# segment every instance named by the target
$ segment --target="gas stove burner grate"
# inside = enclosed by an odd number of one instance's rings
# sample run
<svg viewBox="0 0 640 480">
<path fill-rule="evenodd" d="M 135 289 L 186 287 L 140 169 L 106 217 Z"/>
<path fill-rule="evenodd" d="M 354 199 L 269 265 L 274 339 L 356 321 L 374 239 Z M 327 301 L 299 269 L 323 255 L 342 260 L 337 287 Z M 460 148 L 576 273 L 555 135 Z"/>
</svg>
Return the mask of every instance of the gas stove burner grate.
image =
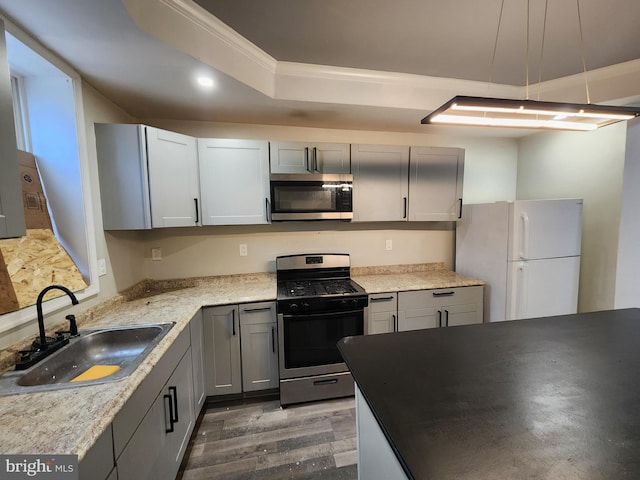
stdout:
<svg viewBox="0 0 640 480">
<path fill-rule="evenodd" d="M 299 297 L 303 296 L 308 297 L 316 297 L 328 295 L 347 295 L 359 293 L 358 291 L 348 279 L 339 280 L 295 281 L 287 281 L 285 285 L 285 291 L 287 296 L 292 297 Z"/>
</svg>

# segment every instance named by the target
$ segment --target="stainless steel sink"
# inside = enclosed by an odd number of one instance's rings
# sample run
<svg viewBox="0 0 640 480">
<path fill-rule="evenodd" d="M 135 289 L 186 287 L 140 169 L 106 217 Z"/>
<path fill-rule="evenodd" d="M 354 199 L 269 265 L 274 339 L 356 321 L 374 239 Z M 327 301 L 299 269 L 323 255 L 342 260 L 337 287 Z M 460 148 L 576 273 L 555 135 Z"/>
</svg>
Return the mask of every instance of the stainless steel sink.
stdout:
<svg viewBox="0 0 640 480">
<path fill-rule="evenodd" d="M 71 339 L 68 345 L 26 370 L 8 372 L 0 376 L 0 395 L 62 389 L 118 381 L 130 375 L 173 326 L 175 323 L 165 323 L 108 328 L 90 331 L 81 331 L 79 336 Z M 120 370 L 107 376 L 90 380 L 71 381 L 93 366 L 117 366 Z"/>
</svg>

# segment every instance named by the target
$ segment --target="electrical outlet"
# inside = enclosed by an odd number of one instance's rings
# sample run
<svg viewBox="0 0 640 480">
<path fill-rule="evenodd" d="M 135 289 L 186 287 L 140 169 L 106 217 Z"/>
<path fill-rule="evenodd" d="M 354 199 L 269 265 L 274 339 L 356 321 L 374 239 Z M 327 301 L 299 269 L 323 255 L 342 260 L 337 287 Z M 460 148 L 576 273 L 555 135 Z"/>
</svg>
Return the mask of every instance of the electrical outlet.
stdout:
<svg viewBox="0 0 640 480">
<path fill-rule="evenodd" d="M 161 248 L 152 248 L 151 251 L 151 256 L 152 260 L 157 261 L 162 260 L 162 255 Z"/>
<path fill-rule="evenodd" d="M 248 251 L 247 244 L 239 244 L 239 252 L 240 256 L 246 256 L 248 255 Z"/>
<path fill-rule="evenodd" d="M 391 239 L 387 239 L 389 240 L 386 240 L 385 249 L 388 251 L 392 250 L 393 246 L 392 244 L 392 240 Z"/>
<path fill-rule="evenodd" d="M 98 260 L 98 274 L 99 276 L 103 276 L 107 274 L 106 260 L 103 258 L 99 259 Z"/>
</svg>

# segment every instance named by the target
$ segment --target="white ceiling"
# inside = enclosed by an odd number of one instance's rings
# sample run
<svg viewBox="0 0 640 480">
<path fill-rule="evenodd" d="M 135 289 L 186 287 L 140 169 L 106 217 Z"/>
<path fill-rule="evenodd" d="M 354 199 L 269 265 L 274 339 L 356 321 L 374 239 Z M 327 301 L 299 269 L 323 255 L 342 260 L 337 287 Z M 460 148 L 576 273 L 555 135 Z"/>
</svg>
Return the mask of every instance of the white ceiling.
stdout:
<svg viewBox="0 0 640 480">
<path fill-rule="evenodd" d="M 438 127 L 419 125 L 420 119 L 454 94 L 523 97 L 537 98 L 539 75 L 542 100 L 585 101 L 582 46 L 593 103 L 627 104 L 640 94 L 640 2 L 636 0 L 579 0 L 583 42 L 578 28 L 577 1 L 561 0 L 506 0 L 494 60 L 492 58 L 502 0 L 266 0 L 19 0 L 0 0 L 0 13 L 71 64 L 93 86 L 138 119 L 198 120 L 422 132 L 435 132 Z M 196 87 L 194 80 L 200 73 L 214 76 L 217 88 L 207 92 Z M 527 3 L 530 7 L 529 54 L 527 62 Z M 545 5 L 547 17 L 543 52 L 542 47 Z M 529 68 L 529 90 L 525 89 L 527 64 Z"/>
</svg>

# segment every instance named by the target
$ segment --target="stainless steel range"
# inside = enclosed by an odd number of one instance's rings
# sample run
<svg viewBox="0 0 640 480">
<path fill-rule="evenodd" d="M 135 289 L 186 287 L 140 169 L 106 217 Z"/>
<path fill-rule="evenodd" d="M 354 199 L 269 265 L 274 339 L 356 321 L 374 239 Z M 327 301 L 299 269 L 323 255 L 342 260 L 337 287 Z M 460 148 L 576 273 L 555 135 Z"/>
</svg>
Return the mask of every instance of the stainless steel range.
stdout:
<svg viewBox="0 0 640 480">
<path fill-rule="evenodd" d="M 281 405 L 354 395 L 353 380 L 336 346 L 337 341 L 346 336 L 366 334 L 368 297 L 364 289 L 350 278 L 350 257 L 346 254 L 308 254 L 276 257 L 279 354 L 280 394 Z"/>
</svg>

